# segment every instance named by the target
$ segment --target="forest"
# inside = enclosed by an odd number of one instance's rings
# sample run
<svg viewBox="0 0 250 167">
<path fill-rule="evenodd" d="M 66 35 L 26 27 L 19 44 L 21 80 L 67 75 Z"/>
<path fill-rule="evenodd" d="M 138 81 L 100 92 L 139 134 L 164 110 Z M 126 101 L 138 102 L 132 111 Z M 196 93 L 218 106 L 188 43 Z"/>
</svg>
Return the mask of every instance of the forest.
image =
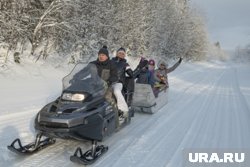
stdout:
<svg viewBox="0 0 250 167">
<path fill-rule="evenodd" d="M 108 46 L 110 52 L 114 52 L 121 46 L 126 48 L 129 56 L 159 57 L 163 59 L 174 59 L 178 57 L 183 57 L 188 60 L 201 60 L 205 55 L 208 42 L 206 29 L 202 18 L 196 10 L 191 8 L 188 0 L 158 0 L 154 1 L 148 0 L 69 0 L 0 0 L 0 59 L 1 63 L 6 63 L 10 57 L 21 58 L 24 56 L 28 56 L 36 61 L 57 55 L 72 63 L 88 59 L 97 54 L 98 49 L 104 45 Z"/>
</svg>

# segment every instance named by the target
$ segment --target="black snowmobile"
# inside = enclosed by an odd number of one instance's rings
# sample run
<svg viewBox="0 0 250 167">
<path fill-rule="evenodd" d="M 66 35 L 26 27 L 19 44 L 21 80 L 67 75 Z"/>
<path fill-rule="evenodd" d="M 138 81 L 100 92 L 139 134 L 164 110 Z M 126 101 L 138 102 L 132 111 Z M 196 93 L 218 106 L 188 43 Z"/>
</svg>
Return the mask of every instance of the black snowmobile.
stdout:
<svg viewBox="0 0 250 167">
<path fill-rule="evenodd" d="M 105 82 L 98 75 L 96 66 L 90 63 L 86 66 L 85 64 L 77 64 L 69 75 L 63 78 L 63 90 L 61 95 L 59 98 L 43 107 L 36 116 L 35 121 L 35 129 L 37 130 L 37 134 L 35 142 L 24 146 L 22 146 L 20 139 L 15 139 L 7 149 L 19 154 L 31 154 L 44 148 L 56 142 L 55 138 L 70 139 L 74 139 L 84 141 L 92 141 L 92 148 L 84 153 L 80 147 L 77 148 L 74 154 L 70 158 L 71 161 L 86 165 L 94 163 L 97 159 L 107 151 L 109 147 L 102 145 L 97 145 L 97 142 L 102 140 L 130 122 L 130 113 L 128 118 L 120 118 L 118 111 L 115 105 L 107 101 L 105 97 L 107 87 Z"/>
</svg>

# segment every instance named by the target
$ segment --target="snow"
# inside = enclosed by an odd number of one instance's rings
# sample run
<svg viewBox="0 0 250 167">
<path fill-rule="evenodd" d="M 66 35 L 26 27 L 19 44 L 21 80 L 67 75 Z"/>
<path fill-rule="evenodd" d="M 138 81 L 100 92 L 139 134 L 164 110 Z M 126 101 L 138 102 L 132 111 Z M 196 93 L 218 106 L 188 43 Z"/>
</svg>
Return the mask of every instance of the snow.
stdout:
<svg viewBox="0 0 250 167">
<path fill-rule="evenodd" d="M 152 166 L 163 167 L 182 167 L 183 157 L 182 153 L 186 149 L 204 148 L 213 149 L 211 148 L 222 149 L 239 148 L 250 149 L 250 145 L 249 141 L 250 135 L 250 83 L 249 74 L 250 68 L 249 64 L 235 64 L 228 62 L 210 61 L 212 62 L 190 63 L 182 63 L 173 73 L 169 74 L 169 78 L 170 88 L 167 94 L 161 96 L 168 98 L 168 103 L 163 108 L 153 115 L 138 113 L 132 119 L 131 124 L 105 140 L 101 143 L 109 146 L 108 152 L 92 166 L 99 167 L 135 167 L 148 167 Z M 54 99 L 60 94 L 61 88 L 61 78 L 69 72 L 70 67 L 62 68 L 55 68 L 41 64 L 38 67 L 31 64 L 12 67 L 12 70 L 0 74 L 1 86 L 0 92 L 1 96 L 0 105 L 0 166 L 23 166 L 27 167 L 40 166 L 56 166 L 60 167 L 77 166 L 81 166 L 71 162 L 69 158 L 78 146 L 86 150 L 90 148 L 90 142 L 83 143 L 78 141 L 66 140 L 58 139 L 55 144 L 31 156 L 19 156 L 9 151 L 7 147 L 15 138 L 20 137 L 25 144 L 33 141 L 35 135 L 35 131 L 33 127 L 33 120 L 36 114 L 45 104 Z"/>
</svg>

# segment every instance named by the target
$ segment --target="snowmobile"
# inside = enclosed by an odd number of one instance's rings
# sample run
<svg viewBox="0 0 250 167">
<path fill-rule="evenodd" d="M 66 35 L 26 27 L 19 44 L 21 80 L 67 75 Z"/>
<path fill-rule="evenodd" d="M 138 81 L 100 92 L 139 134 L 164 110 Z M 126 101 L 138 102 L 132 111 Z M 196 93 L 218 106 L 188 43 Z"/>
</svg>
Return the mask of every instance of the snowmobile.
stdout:
<svg viewBox="0 0 250 167">
<path fill-rule="evenodd" d="M 153 90 L 150 84 L 144 84 L 136 83 L 135 85 L 135 89 L 133 97 L 132 110 L 134 111 L 152 114 L 156 113 L 159 110 L 166 104 L 168 100 L 167 97 L 167 88 L 161 86 L 163 85 L 155 85 L 158 86 L 153 88 L 159 89 L 156 91 L 159 91 L 159 96 L 156 98 Z M 162 93 L 163 92 L 165 93 Z"/>
<path fill-rule="evenodd" d="M 128 118 L 119 119 L 119 113 L 115 105 L 107 101 L 105 97 L 107 85 L 98 75 L 96 66 L 90 63 L 86 66 L 85 64 L 77 64 L 70 74 L 63 78 L 63 90 L 61 96 L 54 101 L 48 104 L 41 109 L 36 116 L 35 121 L 35 127 L 37 134 L 35 141 L 33 143 L 23 146 L 19 138 L 15 140 L 8 147 L 9 150 L 19 154 L 31 154 L 40 150 L 56 142 L 55 138 L 68 139 L 74 139 L 82 141 L 92 141 L 92 148 L 84 153 L 80 147 L 77 148 L 74 154 L 70 157 L 70 161 L 86 165 L 94 163 L 101 156 L 108 151 L 108 146 L 101 145 L 97 145 L 97 142 L 103 141 L 107 137 L 121 128 L 130 123 L 131 115 L 129 114 Z"/>
</svg>

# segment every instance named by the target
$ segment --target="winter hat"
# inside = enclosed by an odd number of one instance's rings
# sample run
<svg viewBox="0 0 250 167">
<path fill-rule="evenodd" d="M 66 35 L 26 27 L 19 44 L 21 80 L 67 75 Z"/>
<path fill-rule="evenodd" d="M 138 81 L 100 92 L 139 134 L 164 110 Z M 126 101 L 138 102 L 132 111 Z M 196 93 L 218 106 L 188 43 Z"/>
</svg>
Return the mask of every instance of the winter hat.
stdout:
<svg viewBox="0 0 250 167">
<path fill-rule="evenodd" d="M 148 62 L 149 65 L 151 65 L 155 66 L 155 61 L 152 59 L 151 58 Z"/>
<path fill-rule="evenodd" d="M 99 49 L 98 55 L 101 54 L 105 54 L 109 59 L 109 53 L 107 48 L 108 47 L 104 45 L 100 50 Z"/>
<path fill-rule="evenodd" d="M 160 61 L 158 65 L 159 69 L 161 65 L 164 65 L 166 69 L 168 67 L 168 63 L 167 63 L 164 61 Z"/>
<path fill-rule="evenodd" d="M 126 53 L 126 52 L 125 48 L 122 47 L 118 49 L 117 52 L 122 51 Z"/>
</svg>

